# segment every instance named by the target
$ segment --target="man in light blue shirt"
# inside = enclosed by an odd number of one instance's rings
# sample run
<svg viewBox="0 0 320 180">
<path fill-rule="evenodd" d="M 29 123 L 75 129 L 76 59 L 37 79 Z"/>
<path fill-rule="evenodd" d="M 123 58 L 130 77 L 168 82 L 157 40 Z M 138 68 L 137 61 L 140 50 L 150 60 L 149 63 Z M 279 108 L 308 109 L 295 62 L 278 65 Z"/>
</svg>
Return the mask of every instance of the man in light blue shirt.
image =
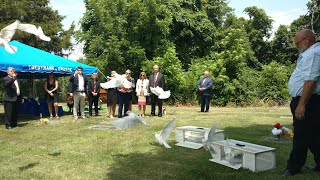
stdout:
<svg viewBox="0 0 320 180">
<path fill-rule="evenodd" d="M 294 133 L 292 150 L 288 161 L 287 168 L 282 175 L 285 176 L 292 176 L 300 172 L 306 161 L 308 149 L 313 153 L 316 166 L 307 166 L 308 169 L 315 171 L 320 171 L 320 97 L 320 43 L 317 43 L 315 34 L 310 29 L 305 29 L 298 32 L 295 37 L 294 40 L 296 46 L 300 52 L 296 68 L 290 78 L 289 83 L 289 92 L 292 97 L 292 100 L 290 106 L 293 117 Z"/>
</svg>

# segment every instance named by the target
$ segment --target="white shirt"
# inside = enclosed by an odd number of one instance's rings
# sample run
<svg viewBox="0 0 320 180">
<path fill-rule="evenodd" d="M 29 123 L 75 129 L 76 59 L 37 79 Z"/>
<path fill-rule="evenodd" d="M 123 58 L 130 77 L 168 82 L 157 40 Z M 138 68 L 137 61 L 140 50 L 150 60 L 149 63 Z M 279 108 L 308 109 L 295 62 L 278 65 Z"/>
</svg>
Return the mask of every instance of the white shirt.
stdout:
<svg viewBox="0 0 320 180">
<path fill-rule="evenodd" d="M 19 97 L 20 94 L 20 90 L 17 80 L 15 80 L 14 83 L 16 87 L 16 92 Z"/>
<path fill-rule="evenodd" d="M 84 91 L 85 90 L 84 87 L 84 79 L 82 75 L 78 74 L 78 84 L 79 82 L 78 86 L 78 90 L 80 91 Z"/>
</svg>

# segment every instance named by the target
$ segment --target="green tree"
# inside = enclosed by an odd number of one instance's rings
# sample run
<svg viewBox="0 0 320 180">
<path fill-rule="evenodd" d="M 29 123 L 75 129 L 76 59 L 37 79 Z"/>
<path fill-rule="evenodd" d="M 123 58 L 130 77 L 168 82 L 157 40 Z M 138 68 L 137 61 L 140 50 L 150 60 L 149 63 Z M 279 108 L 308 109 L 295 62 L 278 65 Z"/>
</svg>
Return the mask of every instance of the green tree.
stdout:
<svg viewBox="0 0 320 180">
<path fill-rule="evenodd" d="M 246 29 L 246 30 L 248 34 L 250 43 L 251 43 L 251 47 L 255 54 L 255 56 L 261 64 L 267 64 L 271 62 L 270 54 L 271 48 L 270 42 L 267 40 L 269 39 L 271 35 L 272 25 L 273 20 L 268 16 L 267 15 L 264 10 L 259 8 L 255 6 L 251 6 L 253 7 L 249 7 L 245 8 L 244 12 L 246 12 L 249 16 L 249 20 L 247 20 Z"/>
<path fill-rule="evenodd" d="M 36 38 L 32 37 L 33 35 L 22 32 L 17 31 L 13 39 L 32 46 L 51 52 L 62 55 L 62 49 L 69 49 L 72 45 L 70 41 L 71 36 L 73 35 L 74 25 L 72 25 L 68 30 L 64 31 L 62 27 L 62 21 L 64 17 L 58 14 L 58 11 L 53 10 L 49 5 L 49 0 L 36 0 L 38 1 L 30 0 L 0 0 L 0 29 L 12 23 L 16 20 L 19 20 L 23 23 L 29 23 L 33 24 L 37 26 L 41 26 L 45 34 L 51 37 L 51 41 L 49 42 L 42 41 Z"/>
</svg>

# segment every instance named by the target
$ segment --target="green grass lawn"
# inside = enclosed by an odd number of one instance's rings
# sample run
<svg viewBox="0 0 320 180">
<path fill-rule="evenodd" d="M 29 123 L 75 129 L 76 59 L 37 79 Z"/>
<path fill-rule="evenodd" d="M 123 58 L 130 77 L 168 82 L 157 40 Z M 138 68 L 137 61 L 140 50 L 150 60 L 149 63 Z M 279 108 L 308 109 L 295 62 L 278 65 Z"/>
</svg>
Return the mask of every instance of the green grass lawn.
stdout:
<svg viewBox="0 0 320 180">
<path fill-rule="evenodd" d="M 264 140 L 262 136 L 270 136 L 274 123 L 279 122 L 290 128 L 291 121 L 289 108 L 211 108 L 209 113 L 200 113 L 198 107 L 167 107 L 167 114 L 161 118 L 155 117 L 146 117 L 145 119 L 150 125 L 149 129 L 141 125 L 134 129 L 106 131 L 87 129 L 91 125 L 96 125 L 103 121 L 110 121 L 105 112 L 100 116 L 74 122 L 71 115 L 66 115 L 60 118 L 61 123 L 57 125 L 41 124 L 38 118 L 26 117 L 19 122 L 20 127 L 12 130 L 5 130 L 2 120 L 0 128 L 0 179 L 283 179 L 280 175 L 284 169 L 291 147 L 291 142 L 276 142 Z M 167 149 L 157 144 L 154 138 L 154 132 L 161 130 L 174 116 L 177 121 L 176 126 L 192 125 L 210 127 L 214 121 L 219 129 L 224 129 L 226 137 L 276 148 L 277 165 L 276 169 L 255 173 L 245 169 L 235 170 L 209 161 L 211 154 L 203 149 L 195 150 L 175 146 L 175 135 L 174 131 L 168 141 L 173 149 Z M 303 169 L 303 173 L 295 176 L 291 179 L 318 179 L 320 174 Z M 309 152 L 308 164 L 313 163 L 312 158 Z M 3 106 L 0 106 L 0 113 L 3 113 Z M 138 112 L 135 105 L 133 111 Z M 151 112 L 148 106 L 147 113 Z"/>
</svg>

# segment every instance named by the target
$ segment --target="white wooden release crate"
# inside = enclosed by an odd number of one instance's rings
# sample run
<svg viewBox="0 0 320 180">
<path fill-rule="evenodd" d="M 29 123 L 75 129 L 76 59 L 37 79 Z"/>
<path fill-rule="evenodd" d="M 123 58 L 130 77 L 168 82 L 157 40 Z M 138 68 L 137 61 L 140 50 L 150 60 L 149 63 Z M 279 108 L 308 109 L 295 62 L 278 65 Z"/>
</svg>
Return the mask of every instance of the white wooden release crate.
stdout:
<svg viewBox="0 0 320 180">
<path fill-rule="evenodd" d="M 209 160 L 235 169 L 239 169 L 241 167 L 248 169 L 254 172 L 264 171 L 267 170 L 272 169 L 276 167 L 276 157 L 275 148 L 272 148 L 245 142 L 231 139 L 227 140 L 212 142 L 212 147 L 215 153 L 212 154 L 213 159 Z M 233 151 L 242 152 L 242 156 L 237 156 L 234 160 L 234 162 L 227 161 L 225 157 L 225 147 L 228 140 L 228 145 Z"/>
<path fill-rule="evenodd" d="M 202 147 L 202 140 L 206 131 L 208 131 L 210 128 L 194 126 L 184 126 L 180 127 L 177 127 L 176 130 L 176 142 L 178 142 L 176 145 L 178 146 L 190 148 L 194 149 L 198 149 Z M 224 132 L 223 130 L 219 130 L 217 129 L 215 134 L 214 135 L 214 140 L 218 141 L 223 140 L 224 140 Z"/>
</svg>

